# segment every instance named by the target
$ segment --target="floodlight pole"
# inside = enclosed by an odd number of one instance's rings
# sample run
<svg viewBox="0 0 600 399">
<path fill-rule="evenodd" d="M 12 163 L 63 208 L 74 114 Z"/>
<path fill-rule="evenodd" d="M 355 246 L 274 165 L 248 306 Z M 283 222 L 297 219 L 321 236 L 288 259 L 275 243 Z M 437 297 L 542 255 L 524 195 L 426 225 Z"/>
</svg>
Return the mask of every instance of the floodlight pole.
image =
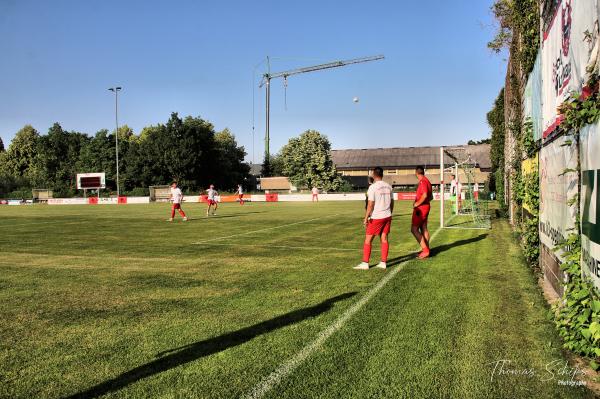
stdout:
<svg viewBox="0 0 600 399">
<path fill-rule="evenodd" d="M 440 228 L 444 228 L 444 197 L 445 193 L 444 184 L 444 151 L 443 147 L 440 147 Z"/>
<path fill-rule="evenodd" d="M 116 150 L 115 148 L 116 156 L 116 172 L 117 194 L 117 199 L 120 195 L 119 174 L 119 163 L 118 140 L 118 127 L 119 129 L 118 120 L 118 93 L 123 87 L 115 87 L 107 89 L 115 93 L 115 117 L 116 129 L 115 136 Z"/>
</svg>

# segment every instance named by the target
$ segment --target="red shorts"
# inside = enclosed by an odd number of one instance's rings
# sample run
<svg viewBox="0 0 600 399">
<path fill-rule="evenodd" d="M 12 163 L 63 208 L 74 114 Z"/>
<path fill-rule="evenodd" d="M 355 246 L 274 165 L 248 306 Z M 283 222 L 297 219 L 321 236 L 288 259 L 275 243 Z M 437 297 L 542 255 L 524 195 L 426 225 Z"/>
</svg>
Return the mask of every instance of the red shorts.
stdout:
<svg viewBox="0 0 600 399">
<path fill-rule="evenodd" d="M 181 209 L 181 204 L 179 203 L 173 203 L 172 205 L 172 209 Z"/>
<path fill-rule="evenodd" d="M 389 234 L 391 228 L 392 216 L 387 218 L 379 219 L 372 219 L 368 222 L 366 230 L 366 235 L 380 235 L 384 233 Z"/>
<path fill-rule="evenodd" d="M 208 199 L 207 201 L 209 206 L 213 205 L 217 205 L 217 202 L 214 200 Z"/>
<path fill-rule="evenodd" d="M 430 205 L 428 204 L 424 204 L 426 205 L 421 205 L 416 208 L 413 209 L 412 222 L 412 226 L 421 227 L 427 222 L 429 211 L 430 213 Z"/>
</svg>

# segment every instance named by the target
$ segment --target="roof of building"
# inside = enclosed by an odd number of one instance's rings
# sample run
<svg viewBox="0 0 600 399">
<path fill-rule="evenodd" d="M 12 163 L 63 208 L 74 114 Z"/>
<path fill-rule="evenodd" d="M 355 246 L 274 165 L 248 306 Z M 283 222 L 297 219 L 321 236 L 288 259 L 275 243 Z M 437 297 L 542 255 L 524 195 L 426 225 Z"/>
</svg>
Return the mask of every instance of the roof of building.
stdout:
<svg viewBox="0 0 600 399">
<path fill-rule="evenodd" d="M 288 177 L 283 177 L 279 176 L 277 177 L 265 177 L 261 178 L 261 190 L 290 190 L 292 187 Z"/>
<path fill-rule="evenodd" d="M 331 150 L 333 161 L 338 170 L 366 168 L 372 168 L 378 166 L 385 168 L 406 168 L 420 166 L 431 167 L 440 164 L 440 147 L 398 147 L 394 148 L 382 148 L 360 149 L 336 150 Z M 452 146 L 451 148 L 459 151 L 465 154 L 470 154 L 472 160 L 476 162 L 480 168 L 485 169 L 491 168 L 490 152 L 490 144 L 480 144 L 478 145 L 472 145 Z M 445 157 L 445 164 L 448 166 L 454 163 L 450 157 Z"/>
</svg>

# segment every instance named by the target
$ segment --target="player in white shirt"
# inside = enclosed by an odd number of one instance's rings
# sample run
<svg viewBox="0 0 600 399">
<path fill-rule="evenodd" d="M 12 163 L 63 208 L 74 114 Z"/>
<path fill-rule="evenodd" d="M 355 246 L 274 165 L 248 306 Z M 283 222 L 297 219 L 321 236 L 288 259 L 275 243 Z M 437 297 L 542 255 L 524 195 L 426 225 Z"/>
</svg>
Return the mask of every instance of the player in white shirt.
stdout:
<svg viewBox="0 0 600 399">
<path fill-rule="evenodd" d="M 312 201 L 315 202 L 315 201 L 317 202 L 320 200 L 318 199 L 319 189 L 317 187 L 313 187 L 312 190 Z"/>
<path fill-rule="evenodd" d="M 377 234 L 381 241 L 381 262 L 375 267 L 385 269 L 389 251 L 388 237 L 391 227 L 393 208 L 393 196 L 392 187 L 387 183 L 383 181 L 383 169 L 377 166 L 372 173 L 374 182 L 370 186 L 367 193 L 368 203 L 365 215 L 364 222 L 366 229 L 366 233 L 363 248 L 363 261 L 353 269 L 362 270 L 368 270 L 371 251 L 372 241 Z"/>
<path fill-rule="evenodd" d="M 243 191 L 242 185 L 238 185 L 237 193 L 238 195 L 238 200 L 240 204 L 240 205 L 244 205 L 244 201 L 243 196 L 244 192 Z"/>
<path fill-rule="evenodd" d="M 208 205 L 206 215 L 209 216 L 211 208 L 212 207 L 214 206 L 214 211 L 213 209 L 212 215 L 214 216 L 218 207 L 217 199 L 218 193 L 214 188 L 214 185 L 211 184 L 208 190 L 206 190 L 208 198 L 207 197 L 208 203 Z"/>
<path fill-rule="evenodd" d="M 183 194 L 180 188 L 177 187 L 177 183 L 173 182 L 170 189 L 170 199 L 172 203 L 171 212 L 171 216 L 169 220 L 168 218 L 169 223 L 173 221 L 175 214 L 175 210 L 178 210 L 179 214 L 183 218 L 183 222 L 188 220 L 185 213 L 181 208 L 181 204 L 183 200 Z"/>
</svg>

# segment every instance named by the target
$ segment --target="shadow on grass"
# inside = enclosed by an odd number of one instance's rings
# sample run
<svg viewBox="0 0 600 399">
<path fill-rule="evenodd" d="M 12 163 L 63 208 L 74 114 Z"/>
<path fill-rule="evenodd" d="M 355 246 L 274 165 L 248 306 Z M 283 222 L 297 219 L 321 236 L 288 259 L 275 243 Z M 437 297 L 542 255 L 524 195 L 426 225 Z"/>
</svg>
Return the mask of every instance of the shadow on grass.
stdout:
<svg viewBox="0 0 600 399">
<path fill-rule="evenodd" d="M 467 239 L 461 240 L 446 244 L 436 247 L 431 247 L 430 257 L 434 257 L 443 252 L 453 248 L 478 242 L 484 240 L 489 235 L 486 233 Z M 415 252 L 399 257 L 393 258 L 388 260 L 387 265 L 390 266 L 394 266 L 410 260 L 415 259 L 419 252 Z"/>
<path fill-rule="evenodd" d="M 101 383 L 86 390 L 73 395 L 67 398 L 93 398 L 117 391 L 133 383 L 162 372 L 244 343 L 256 337 L 302 321 L 306 319 L 318 316 L 330 310 L 336 302 L 350 298 L 358 293 L 350 292 L 333 297 L 316 305 L 290 312 L 266 321 L 235 331 L 184 346 L 159 353 L 156 360 L 150 362 L 125 372 L 112 379 Z"/>
<path fill-rule="evenodd" d="M 443 252 L 453 248 L 478 242 L 483 240 L 487 238 L 488 234 L 484 233 L 474 237 L 467 239 L 457 241 L 439 246 L 431 248 L 430 256 L 433 257 Z"/>
</svg>

